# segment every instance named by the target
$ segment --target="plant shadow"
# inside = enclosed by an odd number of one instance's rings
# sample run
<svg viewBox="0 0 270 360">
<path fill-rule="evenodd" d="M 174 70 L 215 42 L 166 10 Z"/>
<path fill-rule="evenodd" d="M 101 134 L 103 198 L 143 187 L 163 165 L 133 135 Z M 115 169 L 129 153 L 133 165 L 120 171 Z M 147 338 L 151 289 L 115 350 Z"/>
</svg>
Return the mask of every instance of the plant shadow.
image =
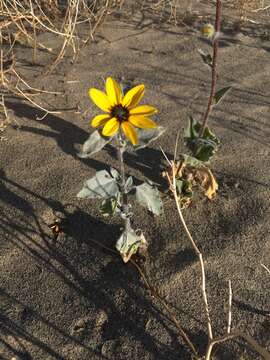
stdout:
<svg viewBox="0 0 270 360">
<path fill-rule="evenodd" d="M 24 359 L 35 359 L 35 351 L 40 351 L 43 356 L 61 360 L 67 359 L 57 344 L 50 338 L 46 340 L 47 331 L 61 342 L 66 342 L 85 349 L 88 355 L 85 359 L 98 357 L 103 360 L 108 358 L 100 354 L 101 341 L 104 342 L 122 338 L 133 339 L 147 352 L 162 360 L 179 358 L 190 359 L 189 354 L 184 346 L 178 343 L 177 334 L 170 320 L 151 299 L 139 283 L 139 276 L 131 264 L 124 265 L 121 259 L 111 251 L 121 230 L 119 224 L 108 224 L 94 218 L 84 210 L 70 204 L 64 205 L 36 194 L 10 180 L 2 173 L 0 201 L 4 204 L 5 213 L 1 213 L 0 228 L 5 233 L 8 246 L 17 248 L 27 263 L 20 265 L 29 267 L 36 266 L 44 273 L 52 274 L 59 286 L 48 295 L 50 301 L 54 301 L 54 292 L 61 297 L 61 287 L 67 287 L 70 294 L 66 301 L 80 302 L 80 307 L 76 314 L 81 321 L 85 313 L 92 315 L 92 322 L 100 312 L 106 314 L 106 322 L 98 328 L 99 337 L 93 347 L 88 345 L 90 335 L 77 333 L 66 327 L 65 323 L 74 320 L 72 313 L 61 313 L 61 306 L 56 320 L 49 311 L 44 314 L 39 311 L 40 301 L 48 301 L 43 299 L 26 301 L 17 289 L 12 295 L 12 286 L 2 287 L 0 294 L 2 299 L 1 316 L 2 342 L 8 354 L 20 356 Z M 55 240 L 49 227 L 42 217 L 38 216 L 30 202 L 29 197 L 36 198 L 55 214 L 61 213 L 61 218 L 64 224 L 64 232 Z M 159 340 L 155 335 L 146 331 L 145 324 L 148 318 L 154 319 L 163 334 L 170 339 L 170 345 Z M 27 287 L 35 299 L 35 286 L 42 290 L 46 284 L 34 275 L 30 282 L 27 280 L 19 286 Z M 24 350 L 21 346 L 13 346 L 14 338 L 26 345 Z M 19 306 L 22 310 L 23 316 L 18 317 L 14 316 Z M 20 190 L 20 195 L 10 190 L 11 186 Z M 45 328 L 41 339 L 40 329 Z M 16 277 L 21 277 L 20 273 L 16 273 Z M 19 216 L 14 216 L 14 211 Z"/>
</svg>

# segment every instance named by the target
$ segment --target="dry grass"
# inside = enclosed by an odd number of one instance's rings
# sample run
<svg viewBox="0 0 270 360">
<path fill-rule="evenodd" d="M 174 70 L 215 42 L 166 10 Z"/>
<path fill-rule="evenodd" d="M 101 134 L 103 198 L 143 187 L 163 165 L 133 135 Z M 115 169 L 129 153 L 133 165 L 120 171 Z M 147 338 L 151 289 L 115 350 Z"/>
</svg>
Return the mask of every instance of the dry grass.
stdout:
<svg viewBox="0 0 270 360">
<path fill-rule="evenodd" d="M 124 0 L 68 0 L 64 1 L 56 0 L 0 0 L 0 83 L 1 95 L 6 96 L 10 94 L 23 98 L 44 111 L 45 114 L 58 112 L 43 107 L 38 99 L 42 91 L 33 87 L 23 78 L 18 69 L 15 49 L 17 44 L 32 48 L 32 64 L 37 63 L 39 51 L 44 51 L 51 55 L 51 60 L 46 70 L 46 74 L 51 73 L 65 56 L 67 49 L 71 49 L 73 63 L 77 58 L 81 49 L 89 44 L 94 38 L 94 34 L 114 8 L 124 6 Z M 160 19 L 176 24 L 180 23 L 192 27 L 195 21 L 203 17 L 196 11 L 196 5 L 202 0 L 175 0 L 139 1 L 136 5 L 150 8 L 159 15 Z M 232 0 L 224 2 L 234 8 L 240 20 L 245 20 L 252 14 L 268 10 L 265 0 Z M 39 35 L 44 32 L 49 33 L 59 38 L 60 49 L 51 47 L 41 41 Z M 80 29 L 88 25 L 88 30 L 82 38 Z"/>
<path fill-rule="evenodd" d="M 228 5 L 232 7 L 235 10 L 236 14 L 240 21 L 246 21 L 251 20 L 250 17 L 252 18 L 255 14 L 265 12 L 270 9 L 270 5 L 268 0 L 268 2 L 263 0 L 228 0 Z"/>
<path fill-rule="evenodd" d="M 4 97 L 11 94 L 29 101 L 33 105 L 43 110 L 45 114 L 59 112 L 46 109 L 40 104 L 37 96 L 45 92 L 39 89 L 32 87 L 20 74 L 16 64 L 16 53 L 15 49 L 17 44 L 32 48 L 32 64 L 36 63 L 39 49 L 45 51 L 52 55 L 52 60 L 47 69 L 46 74 L 51 73 L 64 57 L 68 48 L 72 49 L 73 57 L 72 61 L 75 61 L 81 49 L 89 43 L 94 37 L 95 32 L 102 23 L 110 11 L 116 6 L 120 5 L 124 1 L 114 0 L 95 0 L 91 1 L 83 0 L 68 0 L 64 3 L 57 0 L 0 0 L 0 42 L 1 46 L 0 57 L 0 87 L 2 96 Z M 50 33 L 59 39 L 62 44 L 59 50 L 49 47 L 45 44 L 39 41 L 38 35 L 43 32 Z M 86 37 L 82 38 L 79 30 L 81 26 L 85 26 L 87 23 L 89 30 Z"/>
</svg>

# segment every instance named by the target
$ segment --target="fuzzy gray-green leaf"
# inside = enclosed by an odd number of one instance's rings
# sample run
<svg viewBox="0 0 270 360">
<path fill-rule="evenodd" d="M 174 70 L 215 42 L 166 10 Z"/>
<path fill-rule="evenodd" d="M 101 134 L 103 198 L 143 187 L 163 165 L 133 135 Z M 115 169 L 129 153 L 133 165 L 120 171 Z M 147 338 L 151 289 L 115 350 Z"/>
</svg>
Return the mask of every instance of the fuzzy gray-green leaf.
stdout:
<svg viewBox="0 0 270 360">
<path fill-rule="evenodd" d="M 117 169 L 111 167 L 110 170 L 110 172 L 113 178 L 118 182 L 120 179 L 120 175 L 118 171 L 119 170 L 115 170 Z"/>
<path fill-rule="evenodd" d="M 116 248 L 119 252 L 124 262 L 128 262 L 132 255 L 136 253 L 142 241 L 141 240 L 131 228 L 130 230 L 126 231 L 124 231 L 118 240 L 116 244 Z"/>
<path fill-rule="evenodd" d="M 105 198 L 105 199 L 113 197 L 117 197 L 118 191 L 119 193 L 119 188 L 117 183 L 113 177 L 105 170 L 100 170 L 102 171 L 97 172 L 95 176 L 92 178 L 86 181 L 83 188 L 77 195 L 78 198 Z"/>
<path fill-rule="evenodd" d="M 126 189 L 126 193 L 128 193 L 132 190 L 133 186 L 133 180 L 132 176 L 129 176 L 126 181 L 125 187 Z"/>
<path fill-rule="evenodd" d="M 147 183 L 144 183 L 136 187 L 136 201 L 143 206 L 147 207 L 149 211 L 150 211 L 155 215 L 161 215 L 163 212 L 163 206 L 159 191 L 156 187 Z"/>
<path fill-rule="evenodd" d="M 112 138 L 108 137 L 103 137 L 96 129 L 85 142 L 83 145 L 81 153 L 78 154 L 78 157 L 83 158 L 87 158 L 91 156 L 101 150 L 106 144 L 110 142 Z"/>
<path fill-rule="evenodd" d="M 144 148 L 157 139 L 166 131 L 166 128 L 165 128 L 161 126 L 156 127 L 158 128 L 150 129 L 137 129 L 138 140 L 138 144 L 132 148 L 136 149 L 134 150 L 138 150 Z"/>
</svg>

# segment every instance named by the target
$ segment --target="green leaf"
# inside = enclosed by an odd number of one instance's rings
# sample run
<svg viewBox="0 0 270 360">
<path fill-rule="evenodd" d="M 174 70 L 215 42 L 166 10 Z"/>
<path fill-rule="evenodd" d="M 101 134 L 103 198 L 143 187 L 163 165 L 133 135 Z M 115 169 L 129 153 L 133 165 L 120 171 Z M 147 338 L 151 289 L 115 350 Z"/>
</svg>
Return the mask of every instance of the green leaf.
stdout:
<svg viewBox="0 0 270 360">
<path fill-rule="evenodd" d="M 203 162 L 208 162 L 213 156 L 217 150 L 218 148 L 218 144 L 211 140 L 202 139 L 198 139 L 196 142 L 196 150 L 195 157 L 199 160 Z"/>
<path fill-rule="evenodd" d="M 157 188 L 152 185 L 147 183 L 144 183 L 136 187 L 136 201 L 143 206 L 147 207 L 149 211 L 156 215 L 161 215 L 163 212 L 163 206 L 160 194 Z"/>
<path fill-rule="evenodd" d="M 123 232 L 116 244 L 116 249 L 119 251 L 122 258 L 125 263 L 129 261 L 132 255 L 136 253 L 140 247 L 145 247 L 147 243 L 142 233 L 139 237 L 132 228 L 128 230 Z"/>
<path fill-rule="evenodd" d="M 83 158 L 87 158 L 91 156 L 101 150 L 106 144 L 110 142 L 112 138 L 108 137 L 103 137 L 96 129 L 90 136 L 83 145 L 81 153 L 77 153 L 78 157 Z"/>
<path fill-rule="evenodd" d="M 199 160 L 196 158 L 195 157 L 184 154 L 180 154 L 180 157 L 184 160 L 186 164 L 194 167 L 199 167 L 203 166 L 203 163 Z"/>
<path fill-rule="evenodd" d="M 198 49 L 198 51 L 204 63 L 212 68 L 213 60 L 211 54 L 207 53 L 205 53 L 202 49 Z"/>
<path fill-rule="evenodd" d="M 103 216 L 112 216 L 116 213 L 117 207 L 117 199 L 115 198 L 110 198 L 102 201 L 102 203 L 100 207 L 100 212 L 101 212 Z"/>
<path fill-rule="evenodd" d="M 212 141 L 217 145 L 221 144 L 220 143 L 219 139 L 216 136 L 210 129 L 207 125 L 207 127 L 206 127 L 203 135 L 203 139 L 207 140 L 211 140 Z"/>
<path fill-rule="evenodd" d="M 217 150 L 220 143 L 219 139 L 216 136 L 208 127 L 206 127 L 202 138 L 199 137 L 199 133 L 201 128 L 201 124 L 194 120 L 190 115 L 188 127 L 184 131 L 186 145 L 191 151 L 194 155 L 192 156 L 199 160 L 205 162 L 209 161 L 214 154 Z"/>
<path fill-rule="evenodd" d="M 191 116 L 189 116 L 189 120 L 188 125 L 184 130 L 184 138 L 186 139 L 190 139 L 192 140 L 198 137 L 199 136 L 200 124 Z"/>
<path fill-rule="evenodd" d="M 138 143 L 135 147 L 134 145 L 133 147 L 134 150 L 138 150 L 144 148 L 157 139 L 166 131 L 166 128 L 160 126 L 154 129 L 136 129 L 138 137 Z"/>
<path fill-rule="evenodd" d="M 230 91 L 232 87 L 230 86 L 226 87 L 225 87 L 217 91 L 215 95 L 214 94 L 213 105 L 217 105 L 226 94 Z"/>
<path fill-rule="evenodd" d="M 105 170 L 100 170 L 102 171 L 97 172 L 95 176 L 92 178 L 86 181 L 83 188 L 77 195 L 78 198 L 103 198 L 107 199 L 112 197 L 116 198 L 119 192 L 119 188 L 117 183 L 113 177 Z"/>
<path fill-rule="evenodd" d="M 193 195 L 192 184 L 190 181 L 177 179 L 176 182 L 176 187 L 179 195 L 181 195 L 187 197 L 192 198 Z"/>
</svg>

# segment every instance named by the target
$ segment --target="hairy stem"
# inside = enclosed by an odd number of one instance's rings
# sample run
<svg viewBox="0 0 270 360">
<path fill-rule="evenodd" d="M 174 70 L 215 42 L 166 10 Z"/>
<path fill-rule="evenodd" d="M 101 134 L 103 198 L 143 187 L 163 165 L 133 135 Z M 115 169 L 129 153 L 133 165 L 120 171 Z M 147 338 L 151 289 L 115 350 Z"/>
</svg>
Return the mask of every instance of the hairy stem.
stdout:
<svg viewBox="0 0 270 360">
<path fill-rule="evenodd" d="M 120 185 L 120 189 L 121 197 L 120 202 L 122 207 L 122 211 L 124 222 L 124 228 L 125 228 L 124 232 L 125 236 L 130 227 L 130 223 L 129 210 L 127 195 L 126 186 L 126 178 L 125 173 L 124 158 L 124 154 L 126 147 L 125 141 L 124 141 L 121 133 L 119 130 L 118 135 L 118 157 L 120 165 L 120 178 L 121 176 Z"/>
<path fill-rule="evenodd" d="M 213 43 L 213 53 L 212 74 L 211 89 L 210 93 L 206 110 L 203 117 L 202 125 L 200 130 L 199 137 L 202 137 L 204 133 L 207 123 L 209 117 L 211 112 L 212 108 L 213 101 L 216 90 L 217 76 L 217 61 L 218 57 L 219 41 L 219 36 L 221 24 L 221 0 L 217 0 L 216 3 L 216 10 L 215 31 L 215 37 Z"/>
</svg>

